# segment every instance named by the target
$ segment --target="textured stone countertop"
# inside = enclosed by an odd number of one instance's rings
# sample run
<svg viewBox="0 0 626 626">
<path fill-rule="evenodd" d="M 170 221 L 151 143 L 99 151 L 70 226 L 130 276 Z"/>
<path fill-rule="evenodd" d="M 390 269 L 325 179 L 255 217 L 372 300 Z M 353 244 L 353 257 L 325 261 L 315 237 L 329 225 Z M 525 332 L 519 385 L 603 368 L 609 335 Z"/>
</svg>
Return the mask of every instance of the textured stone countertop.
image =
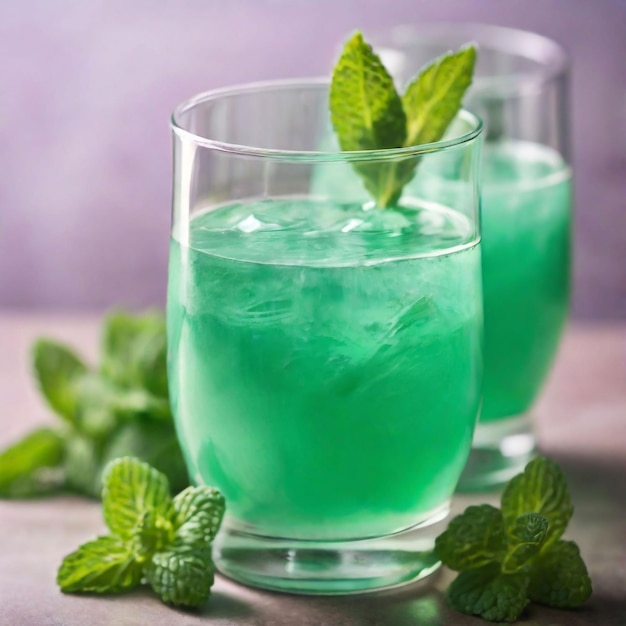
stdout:
<svg viewBox="0 0 626 626">
<path fill-rule="evenodd" d="M 199 613 L 184 613 L 167 608 L 148 592 L 140 591 L 117 597 L 82 597 L 61 595 L 54 582 L 56 569 L 64 554 L 104 530 L 99 505 L 75 498 L 61 497 L 40 501 L 0 502 L 0 626 L 197 626 L 203 624 L 222 626 L 476 626 L 487 622 L 448 611 L 441 595 L 452 576 L 444 570 L 423 582 L 392 591 L 336 598 L 283 595 L 248 589 L 218 576 L 210 603 Z M 537 431 L 542 450 L 558 459 L 568 475 L 576 510 L 567 535 L 578 542 L 589 567 L 595 593 L 586 607 L 572 613 L 532 607 L 520 623 L 529 626 L 626 626 L 626 325 L 573 325 L 566 335 L 552 376 L 535 411 Z M 0 315 L 0 446 L 52 418 L 39 401 L 28 374 L 28 346 L 37 335 L 48 334 L 72 344 L 89 356 L 96 352 L 98 321 L 95 317 L 31 316 L 4 313 Z M 455 510 L 472 502 L 496 500 L 493 495 L 456 498 Z"/>
</svg>

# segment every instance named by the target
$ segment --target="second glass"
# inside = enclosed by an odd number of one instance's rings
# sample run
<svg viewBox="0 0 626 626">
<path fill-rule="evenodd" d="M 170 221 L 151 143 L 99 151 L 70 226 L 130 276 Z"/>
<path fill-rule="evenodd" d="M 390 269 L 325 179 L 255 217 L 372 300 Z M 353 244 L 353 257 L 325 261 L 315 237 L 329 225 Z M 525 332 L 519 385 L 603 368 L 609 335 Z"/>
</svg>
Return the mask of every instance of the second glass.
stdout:
<svg viewBox="0 0 626 626">
<path fill-rule="evenodd" d="M 472 40 L 478 43 L 477 73 L 466 97 L 466 106 L 484 119 L 485 135 L 481 173 L 482 262 L 485 326 L 485 366 L 482 412 L 468 463 L 459 488 L 472 490 L 502 483 L 520 471 L 533 454 L 535 445 L 528 414 L 549 373 L 567 316 L 569 281 L 571 189 L 568 137 L 568 63 L 565 53 L 555 42 L 534 33 L 480 24 L 438 23 L 419 26 L 403 26 L 370 39 L 399 84 L 406 84 L 427 61 Z M 414 181 L 440 195 L 453 183 L 454 171 L 429 167 L 430 177 Z"/>
</svg>

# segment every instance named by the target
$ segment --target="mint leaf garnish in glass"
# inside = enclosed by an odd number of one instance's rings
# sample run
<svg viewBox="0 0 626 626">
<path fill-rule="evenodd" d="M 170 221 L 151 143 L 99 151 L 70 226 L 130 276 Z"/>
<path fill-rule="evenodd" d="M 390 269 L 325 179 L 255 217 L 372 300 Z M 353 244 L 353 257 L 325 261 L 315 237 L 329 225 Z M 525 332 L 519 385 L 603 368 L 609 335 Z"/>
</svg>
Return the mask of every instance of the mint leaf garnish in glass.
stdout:
<svg viewBox="0 0 626 626">
<path fill-rule="evenodd" d="M 144 578 L 165 603 L 184 607 L 197 607 L 208 599 L 214 579 L 214 570 L 211 554 L 211 543 L 219 529 L 225 510 L 224 500 L 218 490 L 210 487 L 189 487 L 172 500 L 166 476 L 140 460 L 126 457 L 112 462 L 105 470 L 102 498 L 104 518 L 110 534 L 85 543 L 63 560 L 57 575 L 57 582 L 63 592 L 78 592 L 115 593 L 135 588 Z"/>
<path fill-rule="evenodd" d="M 564 474 L 555 462 L 544 457 L 538 457 L 528 464 L 523 473 L 513 478 L 502 495 L 501 511 L 489 505 L 467 507 L 465 512 L 452 520 L 447 530 L 436 539 L 436 551 L 442 562 L 450 568 L 461 572 L 448 589 L 448 600 L 454 609 L 467 614 L 480 616 L 488 620 L 508 622 L 515 621 L 530 601 L 557 608 L 575 608 L 584 603 L 592 593 L 591 581 L 577 545 L 573 542 L 560 540 L 573 513 L 573 508 Z"/>
<path fill-rule="evenodd" d="M 345 151 L 378 150 L 406 147 L 439 141 L 461 107 L 462 98 L 472 80 L 477 50 L 471 45 L 437 59 L 429 65 L 410 83 L 402 97 L 397 92 L 392 78 L 370 45 L 365 42 L 361 33 L 357 32 L 346 43 L 334 69 L 329 96 L 331 118 L 341 149 Z M 353 166 L 379 208 L 389 207 L 398 202 L 404 186 L 413 178 L 418 161 L 415 157 L 397 161 L 369 163 L 354 162 Z"/>
</svg>

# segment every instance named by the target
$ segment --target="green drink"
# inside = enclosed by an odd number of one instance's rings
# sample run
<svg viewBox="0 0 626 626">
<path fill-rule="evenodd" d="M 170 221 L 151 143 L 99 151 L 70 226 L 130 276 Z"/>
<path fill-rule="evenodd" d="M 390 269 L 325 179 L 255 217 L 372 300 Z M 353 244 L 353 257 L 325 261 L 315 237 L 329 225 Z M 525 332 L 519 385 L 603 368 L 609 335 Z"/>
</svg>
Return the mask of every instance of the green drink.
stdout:
<svg viewBox="0 0 626 626">
<path fill-rule="evenodd" d="M 482 410 L 468 463 L 458 487 L 462 490 L 474 490 L 505 483 L 522 469 L 534 454 L 535 446 L 531 417 L 532 407 L 542 389 L 553 362 L 566 319 L 568 305 L 571 173 L 568 163 L 569 148 L 568 57 L 558 43 L 534 33 L 485 24 L 445 23 L 397 27 L 375 38 L 377 48 L 399 81 L 409 80 L 427 60 L 470 39 L 477 42 L 479 50 L 474 80 L 464 104 L 482 118 L 486 126 L 481 171 L 481 210 L 485 336 L 485 366 Z M 429 196 L 433 192 L 439 202 L 450 206 L 457 172 L 449 163 L 432 160 L 419 170 L 417 178 L 410 183 L 413 193 Z"/>
<path fill-rule="evenodd" d="M 388 211 L 299 199 L 277 199 L 264 202 L 235 204 L 197 215 L 190 225 L 188 245 L 172 240 L 169 298 L 170 373 L 173 407 L 191 475 L 197 482 L 219 485 L 227 500 L 231 526 L 261 535 L 313 540 L 359 539 L 398 532 L 432 516 L 451 497 L 467 455 L 479 404 L 481 296 L 475 276 L 480 266 L 479 251 L 468 219 L 436 204 Z"/>
<path fill-rule="evenodd" d="M 460 110 L 444 141 L 422 145 L 360 150 L 325 146 L 330 133 L 329 84 L 308 81 L 268 83 L 206 93 L 181 105 L 174 113 L 174 200 L 168 288 L 168 370 L 171 401 L 178 435 L 192 481 L 218 487 L 226 498 L 226 514 L 212 554 L 218 571 L 245 584 L 301 593 L 348 593 L 394 586 L 427 576 L 439 566 L 433 542 L 443 529 L 453 493 L 467 459 L 480 406 L 482 379 L 482 306 L 478 174 L 481 120 Z M 435 191 L 426 197 L 402 187 L 417 166 L 427 169 L 431 158 L 456 170 L 452 199 Z M 367 55 L 365 45 L 355 34 L 350 44 Z M 398 129 L 395 111 L 388 121 Z"/>
<path fill-rule="evenodd" d="M 486 144 L 483 155 L 482 196 L 483 259 L 483 279 L 485 318 L 485 365 L 483 406 L 480 420 L 486 422 L 523 414 L 530 408 L 542 386 L 554 358 L 567 313 L 569 270 L 569 243 L 571 192 L 571 171 L 557 152 L 541 145 L 522 142 Z"/>
</svg>

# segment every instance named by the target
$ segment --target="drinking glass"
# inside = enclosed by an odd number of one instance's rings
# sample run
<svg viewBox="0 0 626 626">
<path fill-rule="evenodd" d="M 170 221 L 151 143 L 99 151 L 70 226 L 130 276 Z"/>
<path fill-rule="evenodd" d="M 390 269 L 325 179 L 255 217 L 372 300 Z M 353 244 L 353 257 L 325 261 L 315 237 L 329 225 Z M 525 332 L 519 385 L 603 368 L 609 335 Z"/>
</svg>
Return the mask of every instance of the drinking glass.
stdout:
<svg viewBox="0 0 626 626">
<path fill-rule="evenodd" d="M 334 145 L 319 151 L 332 135 L 328 111 L 328 83 L 287 81 L 251 85 L 204 93 L 180 105 L 173 114 L 174 184 L 167 313 L 169 381 L 177 431 L 193 483 L 218 486 L 226 498 L 227 512 L 215 546 L 215 565 L 225 575 L 249 585 L 306 593 L 348 593 L 397 585 L 427 575 L 440 564 L 432 550 L 469 451 L 480 402 L 482 313 L 478 179 L 481 121 L 471 113 L 460 112 L 443 141 L 427 145 L 376 151 L 342 152 Z M 454 169 L 455 193 L 438 203 L 436 194 L 405 193 L 395 207 L 381 210 L 370 200 L 359 176 L 377 177 L 398 167 L 417 167 L 417 178 L 430 166 Z"/>
<path fill-rule="evenodd" d="M 467 108 L 482 117 L 485 125 L 481 175 L 482 262 L 485 327 L 485 365 L 482 409 L 467 467 L 460 482 L 460 489 L 472 490 L 501 484 L 520 471 L 536 450 L 529 413 L 550 371 L 566 320 L 568 305 L 570 254 L 571 175 L 568 139 L 568 59 L 560 46 L 545 37 L 528 32 L 480 24 L 443 23 L 400 27 L 370 38 L 398 83 L 405 85 L 429 59 L 474 40 L 478 45 L 476 75 L 465 101 Z M 430 169 L 432 187 L 449 185 L 454 172 Z"/>
</svg>

